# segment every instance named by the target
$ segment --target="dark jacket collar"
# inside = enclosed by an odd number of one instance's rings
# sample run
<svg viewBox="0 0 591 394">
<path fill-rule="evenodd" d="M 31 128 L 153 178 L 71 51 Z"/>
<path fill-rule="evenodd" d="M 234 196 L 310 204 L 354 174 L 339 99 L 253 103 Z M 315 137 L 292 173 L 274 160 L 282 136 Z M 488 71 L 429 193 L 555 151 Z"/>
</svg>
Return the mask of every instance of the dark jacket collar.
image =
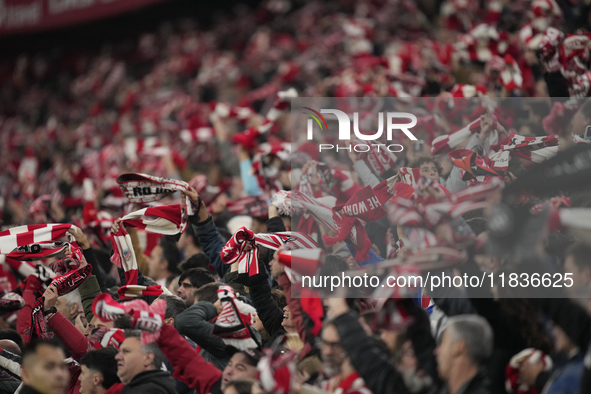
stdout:
<svg viewBox="0 0 591 394">
<path fill-rule="evenodd" d="M 24 385 L 21 390 L 20 393 L 23 394 L 40 394 L 38 391 L 29 386 Z"/>
</svg>

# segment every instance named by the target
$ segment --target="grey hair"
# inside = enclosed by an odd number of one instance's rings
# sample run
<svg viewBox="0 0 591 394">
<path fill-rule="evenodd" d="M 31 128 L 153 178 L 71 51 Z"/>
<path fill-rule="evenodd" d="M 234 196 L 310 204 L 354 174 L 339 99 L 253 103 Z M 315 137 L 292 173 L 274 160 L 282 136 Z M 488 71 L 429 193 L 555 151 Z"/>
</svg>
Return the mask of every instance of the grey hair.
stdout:
<svg viewBox="0 0 591 394">
<path fill-rule="evenodd" d="M 455 341 L 460 340 L 465 343 L 466 351 L 469 358 L 476 364 L 482 366 L 492 354 L 494 336 L 490 325 L 485 318 L 477 315 L 458 315 L 449 318 L 447 327 L 452 335 Z"/>
<path fill-rule="evenodd" d="M 148 353 L 152 353 L 154 356 L 152 363 L 152 365 L 154 369 L 159 370 L 163 368 L 163 364 L 165 359 L 163 354 L 156 343 L 152 342 L 153 343 L 146 344 L 142 346 L 142 351 L 144 354 Z"/>
<path fill-rule="evenodd" d="M 143 344 L 141 348 L 142 353 L 152 353 L 154 356 L 151 366 L 152 365 L 156 371 L 157 370 L 163 369 L 165 357 L 155 342 L 147 344 Z M 134 337 L 141 341 L 141 330 L 133 329 L 128 329 L 124 331 L 124 333 L 126 338 Z"/>
<path fill-rule="evenodd" d="M 65 303 L 67 307 L 69 307 L 75 303 L 77 303 L 79 307 L 82 306 L 81 296 L 79 291 L 80 290 L 76 289 L 62 296 L 65 298 Z"/>
</svg>

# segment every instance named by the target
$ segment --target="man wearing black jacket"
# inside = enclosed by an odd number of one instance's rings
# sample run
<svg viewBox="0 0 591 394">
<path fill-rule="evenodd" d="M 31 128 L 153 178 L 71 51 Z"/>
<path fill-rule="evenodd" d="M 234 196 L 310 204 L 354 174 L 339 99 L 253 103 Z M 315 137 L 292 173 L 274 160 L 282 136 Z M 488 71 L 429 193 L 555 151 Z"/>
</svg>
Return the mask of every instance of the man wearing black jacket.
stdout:
<svg viewBox="0 0 591 394">
<path fill-rule="evenodd" d="M 492 332 L 489 325 L 483 318 L 476 316 L 458 316 L 450 319 L 450 324 L 443 335 L 448 337 L 446 344 L 450 349 L 439 346 L 435 352 L 439 362 L 455 362 L 470 363 L 472 373 L 466 375 L 454 374 L 449 375 L 449 365 L 437 368 L 441 380 L 434 380 L 433 390 L 429 391 L 444 394 L 480 394 L 489 393 L 487 380 L 481 372 L 482 364 L 490 354 L 492 346 Z M 364 380 L 373 394 L 405 394 L 409 392 L 404 382 L 403 377 L 390 362 L 389 358 L 364 331 L 355 313 L 350 311 L 345 299 L 332 298 L 327 300 L 328 307 L 327 316 L 332 318 L 340 338 L 340 344 L 346 351 L 355 369 Z M 483 348 L 476 348 L 475 341 L 465 339 L 468 334 L 473 338 L 478 338 L 477 344 Z M 418 338 L 413 340 L 413 344 L 416 348 Z M 425 333 L 422 337 L 429 337 L 430 333 Z M 412 325 L 407 332 L 413 332 Z M 484 335 L 488 336 L 488 340 L 482 339 Z M 415 351 L 420 359 L 419 352 Z"/>
<path fill-rule="evenodd" d="M 127 331 L 126 338 L 122 343 L 115 359 L 117 362 L 117 374 L 121 380 L 125 385 L 121 393 L 124 394 L 143 394 L 147 393 L 156 394 L 175 394 L 175 381 L 169 372 L 160 370 L 164 357 L 156 344 L 152 343 L 147 345 L 142 345 L 141 340 L 141 333 L 137 331 Z"/>
<path fill-rule="evenodd" d="M 459 315 L 450 318 L 439 345 L 436 350 L 439 376 L 446 383 L 439 393 L 444 394 L 489 394 L 488 382 L 483 370 L 484 365 L 492 353 L 493 339 L 492 330 L 486 319 L 477 315 Z"/>
</svg>

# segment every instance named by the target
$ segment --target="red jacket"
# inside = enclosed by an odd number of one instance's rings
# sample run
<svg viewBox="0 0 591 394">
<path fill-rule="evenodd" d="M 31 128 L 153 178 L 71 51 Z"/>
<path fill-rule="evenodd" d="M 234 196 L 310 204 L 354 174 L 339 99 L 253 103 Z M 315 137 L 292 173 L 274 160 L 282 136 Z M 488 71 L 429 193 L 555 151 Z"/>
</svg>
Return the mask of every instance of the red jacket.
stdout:
<svg viewBox="0 0 591 394">
<path fill-rule="evenodd" d="M 54 333 L 60 340 L 68 350 L 73 358 L 78 361 L 88 352 L 90 340 L 83 335 L 74 325 L 59 312 L 57 312 L 48 320 L 48 325 Z"/>
<path fill-rule="evenodd" d="M 25 306 L 18 312 L 17 321 L 17 331 L 22 337 L 25 344 L 29 343 L 30 335 L 30 330 L 32 330 L 32 310 L 37 298 L 37 295 L 40 291 L 42 286 L 41 282 L 37 277 L 30 275 L 25 282 L 25 288 L 23 292 L 23 298 L 25 302 Z"/>
<path fill-rule="evenodd" d="M 124 384 L 122 383 L 116 383 L 108 389 L 104 394 L 120 394 L 122 391 L 124 387 Z"/>
<path fill-rule="evenodd" d="M 79 362 L 82 357 L 87 353 L 89 340 L 68 320 L 61 313 L 57 312 L 48 320 L 48 325 L 54 333 L 61 341 L 71 354 L 72 358 Z M 80 383 L 78 379 L 81 369 L 79 365 L 71 365 L 69 366 L 71 378 L 68 389 L 68 394 L 78 394 L 80 390 Z"/>
<path fill-rule="evenodd" d="M 205 394 L 210 393 L 212 389 L 220 380 L 222 376 L 222 372 L 216 367 L 208 362 L 192 348 L 173 326 L 165 324 L 162 328 L 160 336 L 157 343 L 164 355 L 174 368 L 174 372 L 173 377 L 186 383 L 190 388 L 194 389 L 199 393 Z"/>
</svg>

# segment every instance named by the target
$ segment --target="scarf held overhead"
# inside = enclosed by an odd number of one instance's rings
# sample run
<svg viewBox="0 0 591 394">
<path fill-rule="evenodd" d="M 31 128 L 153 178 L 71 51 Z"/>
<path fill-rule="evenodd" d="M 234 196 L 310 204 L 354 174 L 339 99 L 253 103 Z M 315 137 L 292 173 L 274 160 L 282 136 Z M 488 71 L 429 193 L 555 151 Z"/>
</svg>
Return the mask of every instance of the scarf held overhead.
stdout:
<svg viewBox="0 0 591 394">
<path fill-rule="evenodd" d="M 255 234 L 250 230 L 245 227 L 241 227 L 230 239 L 221 251 L 221 260 L 226 264 L 230 265 L 237 262 L 239 263 L 238 273 L 247 273 L 251 276 L 255 275 L 259 273 L 258 255 L 258 247 L 262 246 L 273 250 L 277 250 L 281 246 L 288 242 L 293 242 L 303 249 L 317 247 L 316 243 L 308 236 L 295 232 L 283 232 L 263 234 Z"/>
</svg>

